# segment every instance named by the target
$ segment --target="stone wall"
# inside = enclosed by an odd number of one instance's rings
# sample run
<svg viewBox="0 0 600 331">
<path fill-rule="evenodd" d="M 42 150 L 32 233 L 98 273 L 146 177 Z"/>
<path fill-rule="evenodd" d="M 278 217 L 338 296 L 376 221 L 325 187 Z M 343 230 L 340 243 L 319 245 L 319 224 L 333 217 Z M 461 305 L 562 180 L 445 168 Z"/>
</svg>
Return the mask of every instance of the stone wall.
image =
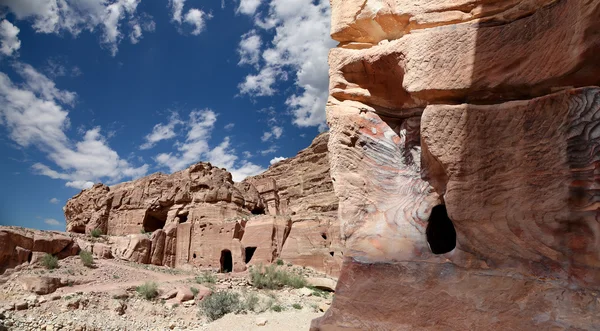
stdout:
<svg viewBox="0 0 600 331">
<path fill-rule="evenodd" d="M 327 106 L 331 175 L 339 202 L 339 216 L 345 247 L 345 258 L 332 307 L 322 319 L 313 321 L 314 330 L 361 329 L 440 329 L 494 330 L 569 329 L 594 330 L 600 328 L 597 298 L 600 288 L 600 225 L 598 221 L 596 180 L 600 146 L 600 88 L 600 64 L 597 57 L 600 45 L 600 7 L 600 1 L 553 0 L 363 1 L 332 0 L 332 37 L 341 43 L 330 52 L 330 96 Z"/>
</svg>

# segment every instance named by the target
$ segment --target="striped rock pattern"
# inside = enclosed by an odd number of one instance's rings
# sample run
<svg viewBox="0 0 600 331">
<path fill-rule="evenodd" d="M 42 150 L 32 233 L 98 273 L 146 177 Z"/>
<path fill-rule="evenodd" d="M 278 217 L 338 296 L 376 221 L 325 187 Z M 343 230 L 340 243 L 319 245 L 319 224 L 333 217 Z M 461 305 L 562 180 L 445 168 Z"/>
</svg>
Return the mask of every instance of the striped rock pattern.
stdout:
<svg viewBox="0 0 600 331">
<path fill-rule="evenodd" d="M 595 330 L 600 328 L 600 225 L 598 214 L 598 161 L 600 157 L 600 88 L 600 63 L 596 60 L 600 50 L 600 0 L 581 1 L 567 0 L 460 0 L 418 1 L 332 0 L 332 37 L 341 43 L 330 52 L 330 96 L 327 107 L 331 177 L 338 197 L 344 260 L 333 304 L 324 317 L 313 321 L 312 330 L 498 330 L 565 329 Z"/>
</svg>

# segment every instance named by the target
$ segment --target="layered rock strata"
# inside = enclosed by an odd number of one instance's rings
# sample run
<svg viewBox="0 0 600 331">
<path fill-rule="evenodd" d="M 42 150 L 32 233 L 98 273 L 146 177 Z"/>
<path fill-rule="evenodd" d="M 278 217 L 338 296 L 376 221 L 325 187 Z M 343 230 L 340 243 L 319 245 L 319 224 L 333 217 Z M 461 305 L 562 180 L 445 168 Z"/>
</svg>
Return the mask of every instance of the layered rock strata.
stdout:
<svg viewBox="0 0 600 331">
<path fill-rule="evenodd" d="M 229 172 L 206 163 L 199 163 L 171 175 L 157 173 L 134 181 L 111 186 L 100 184 L 83 191 L 69 200 L 64 208 L 68 231 L 88 234 L 97 229 L 110 236 L 106 242 L 91 244 L 82 239 L 80 244 L 100 257 L 113 257 L 135 262 L 176 267 L 188 264 L 227 271 L 243 271 L 250 264 L 267 264 L 284 257 L 288 262 L 311 266 L 337 276 L 341 265 L 341 251 L 336 230 L 338 226 L 336 215 L 337 201 L 329 175 L 327 147 L 328 133 L 317 136 L 311 145 L 296 156 L 272 166 L 264 173 L 235 184 Z M 287 236 L 292 236 L 292 247 L 286 249 Z M 327 241 L 321 238 L 321 233 L 332 233 Z M 335 258 L 331 252 L 338 252 Z"/>
<path fill-rule="evenodd" d="M 597 165 L 600 158 L 600 90 L 600 66 L 595 57 L 600 48 L 600 1 L 518 1 L 332 1 L 332 37 L 341 43 L 330 52 L 330 96 L 327 107 L 331 174 L 337 196 L 345 258 L 332 306 L 322 319 L 313 321 L 313 330 L 478 329 L 570 329 L 593 330 L 600 328 L 597 297 L 600 293 L 600 224 L 598 220 Z"/>
</svg>

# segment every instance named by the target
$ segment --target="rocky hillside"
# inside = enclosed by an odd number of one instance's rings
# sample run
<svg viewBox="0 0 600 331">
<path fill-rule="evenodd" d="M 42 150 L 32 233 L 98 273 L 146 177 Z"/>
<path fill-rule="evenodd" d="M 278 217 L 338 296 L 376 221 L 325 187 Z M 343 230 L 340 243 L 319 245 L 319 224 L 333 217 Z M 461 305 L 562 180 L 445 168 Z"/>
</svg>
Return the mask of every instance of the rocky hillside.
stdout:
<svg viewBox="0 0 600 331">
<path fill-rule="evenodd" d="M 179 267 L 187 264 L 226 271 L 242 271 L 250 264 L 271 263 L 280 258 L 290 263 L 307 266 L 335 275 L 339 273 L 342 255 L 337 218 L 337 201 L 329 174 L 327 143 L 329 134 L 323 133 L 314 139 L 313 143 L 296 156 L 273 165 L 264 173 L 235 184 L 229 172 L 206 163 L 198 163 L 184 170 L 169 175 L 158 173 L 133 181 L 111 186 L 97 184 L 68 200 L 64 210 L 69 232 L 90 234 L 94 231 L 109 235 L 108 239 L 93 243 L 79 242 L 80 246 L 102 257 L 113 257 L 141 263 Z"/>
<path fill-rule="evenodd" d="M 600 0 L 456 0 L 418 1 L 332 0 L 331 36 L 340 43 L 329 54 L 330 95 L 326 111 L 330 127 L 329 154 L 346 254 L 334 303 L 323 318 L 313 323 L 313 330 L 336 330 L 441 329 L 464 330 L 600 329 L 596 298 L 600 289 L 600 227 L 598 220 L 597 174 L 600 157 L 600 63 L 597 55 L 600 50 L 600 24 Z"/>
</svg>

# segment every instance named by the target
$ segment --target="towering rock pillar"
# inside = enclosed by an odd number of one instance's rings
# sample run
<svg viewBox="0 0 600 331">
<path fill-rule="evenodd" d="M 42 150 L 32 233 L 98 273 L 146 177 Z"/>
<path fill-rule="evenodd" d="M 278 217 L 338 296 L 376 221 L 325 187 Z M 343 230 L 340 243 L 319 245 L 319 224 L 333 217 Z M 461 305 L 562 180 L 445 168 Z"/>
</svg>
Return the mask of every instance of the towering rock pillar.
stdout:
<svg viewBox="0 0 600 331">
<path fill-rule="evenodd" d="M 331 175 L 339 202 L 341 235 L 345 243 L 344 261 L 333 305 L 322 318 L 313 321 L 313 330 L 501 330 L 600 329 L 600 236 L 598 175 L 600 171 L 600 98 L 600 26 L 600 0 L 401 0 L 332 0 L 332 36 L 340 44 L 330 52 L 330 96 L 327 106 Z"/>
</svg>

